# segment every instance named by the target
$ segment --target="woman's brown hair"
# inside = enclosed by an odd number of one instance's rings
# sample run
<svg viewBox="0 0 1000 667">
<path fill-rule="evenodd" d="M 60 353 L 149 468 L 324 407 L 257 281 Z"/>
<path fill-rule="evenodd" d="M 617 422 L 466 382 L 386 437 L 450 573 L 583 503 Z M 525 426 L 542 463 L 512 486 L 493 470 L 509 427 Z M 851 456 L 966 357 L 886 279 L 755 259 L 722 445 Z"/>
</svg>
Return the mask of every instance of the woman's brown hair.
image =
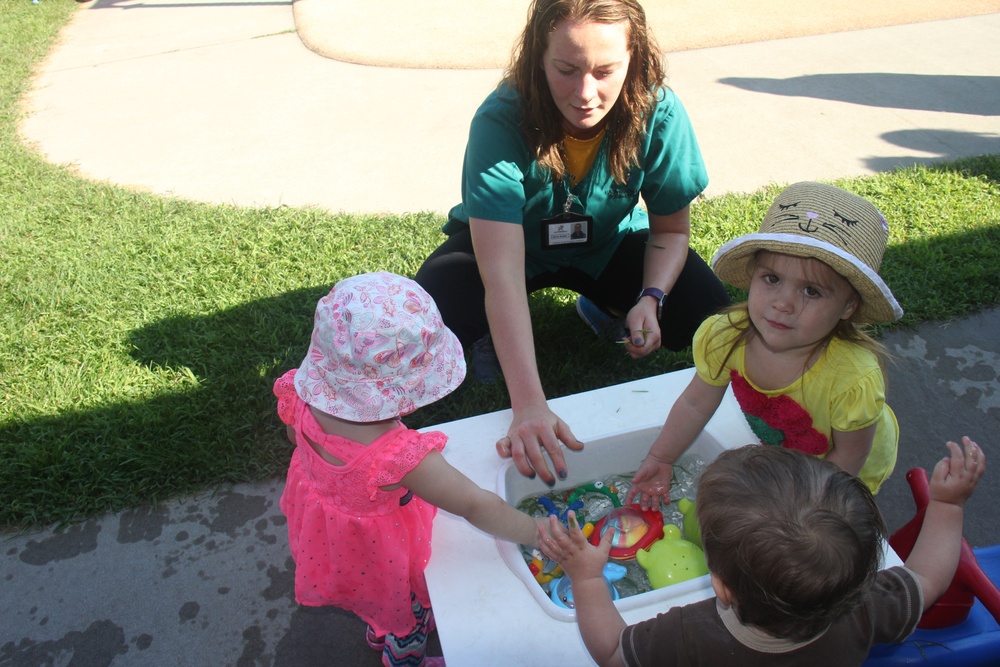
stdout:
<svg viewBox="0 0 1000 667">
<path fill-rule="evenodd" d="M 520 128 L 539 165 L 549 170 L 554 181 L 562 181 L 565 172 L 562 143 L 565 134 L 561 113 L 554 103 L 542 65 L 543 56 L 548 46 L 549 36 L 558 23 L 566 20 L 602 23 L 626 23 L 630 61 L 628 73 L 619 98 L 607 116 L 607 139 L 609 168 L 616 182 L 624 184 L 632 167 L 638 164 L 639 149 L 645 135 L 648 116 L 655 107 L 665 76 L 661 54 L 647 23 L 645 12 L 636 0 L 534 0 L 529 8 L 527 24 L 514 50 L 503 80 L 520 95 L 524 111 Z"/>
</svg>

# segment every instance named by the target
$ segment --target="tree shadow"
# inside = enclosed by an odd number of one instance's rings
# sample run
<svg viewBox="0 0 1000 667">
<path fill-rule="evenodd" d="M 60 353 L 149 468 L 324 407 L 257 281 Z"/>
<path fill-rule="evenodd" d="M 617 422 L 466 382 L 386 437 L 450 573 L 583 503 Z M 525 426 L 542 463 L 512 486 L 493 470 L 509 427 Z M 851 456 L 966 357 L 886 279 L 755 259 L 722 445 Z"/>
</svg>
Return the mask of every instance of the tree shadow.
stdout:
<svg viewBox="0 0 1000 667">
<path fill-rule="evenodd" d="M 1000 303 L 1000 276 L 996 271 L 996 248 L 1000 246 L 1000 219 L 997 225 L 981 227 L 964 232 L 888 246 L 879 272 L 904 310 L 900 325 L 911 326 L 924 321 L 939 320 L 968 315 Z M 906 225 L 905 219 L 892 224 Z"/>
<path fill-rule="evenodd" d="M 291 448 L 275 415 L 275 401 L 270 387 L 279 373 L 299 363 L 308 345 L 316 301 L 329 290 L 329 285 L 302 289 L 205 316 L 180 316 L 163 319 L 131 332 L 129 340 L 135 362 L 159 371 L 172 372 L 191 381 L 178 383 L 181 389 L 142 400 L 125 400 L 100 407 L 5 423 L 0 429 L 0 446 L 5 464 L 0 470 L 0 524 L 31 524 L 59 522 L 158 500 L 218 483 L 259 479 L 284 469 Z M 48 479 L 42 489 L 30 481 Z"/>
<path fill-rule="evenodd" d="M 284 473 L 291 450 L 276 414 L 272 385 L 276 377 L 299 364 L 309 344 L 315 304 L 330 288 L 327 284 L 292 291 L 203 316 L 172 316 L 131 331 L 128 337 L 136 363 L 188 379 L 168 393 L 51 415 L 0 424 L 0 526 L 25 526 L 72 520 L 162 500 L 220 483 L 254 480 Z M 903 325 L 969 313 L 1000 302 L 1000 276 L 996 272 L 995 248 L 1000 247 L 1000 224 L 888 247 L 881 272 L 906 312 Z M 575 294 L 549 289 L 532 295 L 531 304 L 539 372 L 550 399 L 671 371 L 690 365 L 690 352 L 660 352 L 634 362 L 617 345 L 597 338 L 579 319 L 572 304 Z M 455 393 L 405 418 L 411 428 L 421 428 L 510 407 L 504 381 L 483 385 L 471 375 Z"/>
<path fill-rule="evenodd" d="M 933 165 L 943 161 L 954 161 L 970 156 L 1000 154 L 1000 134 L 993 134 L 935 129 L 912 129 L 884 133 L 880 136 L 889 143 L 908 149 L 932 155 L 899 157 L 874 157 L 865 159 L 865 164 L 874 171 L 890 171 L 897 168 L 915 165 Z"/>
<path fill-rule="evenodd" d="M 783 79 L 748 77 L 730 77 L 719 79 L 721 83 L 750 91 L 792 97 L 808 97 L 875 107 L 918 110 L 986 116 L 1000 116 L 1000 77 L 994 76 L 905 74 L 901 73 L 830 73 L 794 77 Z"/>
</svg>

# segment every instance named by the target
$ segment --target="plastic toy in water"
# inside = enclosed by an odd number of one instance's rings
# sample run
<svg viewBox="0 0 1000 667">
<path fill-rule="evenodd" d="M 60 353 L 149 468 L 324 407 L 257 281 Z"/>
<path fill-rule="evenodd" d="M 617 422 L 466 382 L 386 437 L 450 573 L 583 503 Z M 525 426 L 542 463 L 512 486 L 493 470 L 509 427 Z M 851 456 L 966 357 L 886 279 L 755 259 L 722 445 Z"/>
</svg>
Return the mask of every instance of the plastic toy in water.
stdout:
<svg viewBox="0 0 1000 667">
<path fill-rule="evenodd" d="M 976 597 L 980 600 L 996 621 L 1000 624 L 1000 592 L 982 570 L 971 548 L 963 537 L 961 545 L 961 555 L 955 576 L 950 586 L 938 601 L 924 613 L 917 627 L 923 629 L 937 629 L 951 626 L 965 621 Z M 909 556 L 921 528 L 929 499 L 929 484 L 927 472 L 921 468 L 914 468 L 907 473 L 906 478 L 914 498 L 917 510 L 914 518 L 889 538 L 890 544 L 903 561 Z"/>
<path fill-rule="evenodd" d="M 572 505 L 585 495 L 591 493 L 603 494 L 609 498 L 616 509 L 622 506 L 621 502 L 614 488 L 605 485 L 600 481 L 576 487 L 567 499 L 567 504 Z"/>
<path fill-rule="evenodd" d="M 700 525 L 698 521 L 695 509 L 695 503 L 687 498 L 681 498 L 677 503 L 677 507 L 683 516 L 683 521 L 682 525 L 684 538 L 703 549 Z"/>
<path fill-rule="evenodd" d="M 566 524 L 569 510 L 578 513 L 585 506 L 581 497 L 592 492 L 608 496 L 615 508 L 621 507 L 621 502 L 613 487 L 608 487 L 599 481 L 576 487 L 569 495 L 566 501 L 567 505 L 565 509 L 560 512 L 554 502 L 546 496 L 538 497 L 538 503 L 551 515 L 555 515 L 559 521 Z"/>
<path fill-rule="evenodd" d="M 538 497 L 538 502 L 546 511 L 550 515 L 554 515 L 561 522 L 565 524 L 567 520 L 568 511 L 578 512 L 583 506 L 582 500 L 577 500 L 570 504 L 560 513 L 557 507 L 551 499 L 545 496 Z"/>
<path fill-rule="evenodd" d="M 528 568 L 535 579 L 540 585 L 544 586 L 549 583 L 554 579 L 562 576 L 562 568 L 558 564 L 548 572 L 544 572 L 544 558 L 542 553 L 537 549 L 533 549 L 531 553 L 532 559 L 528 564 Z M 581 530 L 585 538 L 589 539 L 595 528 L 594 524 L 588 522 L 583 526 Z"/>
<path fill-rule="evenodd" d="M 552 581 L 550 588 L 550 597 L 556 605 L 565 608 L 574 608 L 574 601 L 569 577 L 562 577 Z M 618 600 L 620 595 L 612 583 L 625 577 L 627 572 L 625 567 L 616 563 L 609 563 L 604 566 L 603 573 L 606 584 L 613 600 Z"/>
<path fill-rule="evenodd" d="M 616 560 L 630 560 L 636 557 L 636 553 L 663 537 L 663 517 L 660 511 L 653 509 L 643 510 L 637 505 L 616 508 L 596 524 L 594 532 L 590 539 L 592 544 L 598 545 L 605 532 L 609 530 L 615 531 L 609 558 Z"/>
<path fill-rule="evenodd" d="M 641 550 L 636 555 L 636 559 L 646 572 L 653 589 L 658 589 L 707 574 L 708 570 L 703 552 L 697 545 L 682 538 L 680 528 L 669 523 L 663 530 L 664 536 L 647 550 Z"/>
<path fill-rule="evenodd" d="M 532 559 L 528 566 L 529 570 L 537 582 L 543 586 L 559 575 L 551 573 L 543 572 L 544 562 L 542 553 L 537 549 L 533 549 L 531 553 Z"/>
</svg>

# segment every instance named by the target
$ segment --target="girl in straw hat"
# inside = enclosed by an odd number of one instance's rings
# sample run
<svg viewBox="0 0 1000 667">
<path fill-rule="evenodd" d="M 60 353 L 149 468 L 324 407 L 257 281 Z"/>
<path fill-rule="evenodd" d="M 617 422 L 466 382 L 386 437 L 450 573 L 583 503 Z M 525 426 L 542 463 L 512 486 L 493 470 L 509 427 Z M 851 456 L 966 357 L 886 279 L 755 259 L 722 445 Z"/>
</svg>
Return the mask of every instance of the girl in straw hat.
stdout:
<svg viewBox="0 0 1000 667">
<path fill-rule="evenodd" d="M 447 463 L 441 454 L 447 438 L 442 432 L 413 432 L 398 419 L 451 393 L 465 378 L 465 363 L 460 343 L 443 322 L 431 297 L 415 282 L 386 272 L 345 278 L 318 302 L 309 350 L 300 367 L 283 375 L 274 385 L 280 416 L 295 447 L 280 505 L 288 520 L 289 541 L 295 565 L 295 600 L 306 606 L 334 605 L 355 613 L 368 623 L 367 643 L 381 652 L 385 665 L 443 665 L 443 659 L 424 658 L 427 634 L 434 628 L 424 573 L 431 552 L 431 526 L 437 506 L 463 517 L 478 528 L 502 538 L 533 546 L 537 543 L 536 521 L 511 507 L 495 494 L 485 491 Z"/>
<path fill-rule="evenodd" d="M 768 210 L 758 233 L 742 236 L 723 245 L 713 259 L 713 268 L 722 280 L 748 291 L 748 300 L 706 320 L 696 333 L 693 345 L 696 374 L 670 411 L 665 425 L 633 479 L 627 500 L 639 499 L 644 508 L 668 500 L 673 463 L 688 448 L 717 409 L 729 384 L 752 429 L 763 444 L 779 445 L 823 457 L 857 476 L 875 493 L 894 469 L 899 429 L 894 414 L 885 403 L 885 383 L 880 361 L 881 347 L 860 329 L 859 324 L 897 320 L 903 312 L 878 272 L 889 232 L 885 217 L 867 200 L 841 189 L 820 183 L 802 182 L 784 189 Z"/>
</svg>

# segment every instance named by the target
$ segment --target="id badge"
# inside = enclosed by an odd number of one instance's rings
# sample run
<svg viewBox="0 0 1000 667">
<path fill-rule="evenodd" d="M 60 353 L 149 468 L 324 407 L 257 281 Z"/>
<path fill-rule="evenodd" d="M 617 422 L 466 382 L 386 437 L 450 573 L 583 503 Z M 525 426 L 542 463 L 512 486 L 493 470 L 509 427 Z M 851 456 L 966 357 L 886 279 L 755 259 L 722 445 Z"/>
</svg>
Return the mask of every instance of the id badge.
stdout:
<svg viewBox="0 0 1000 667">
<path fill-rule="evenodd" d="M 563 248 L 573 246 L 590 246 L 592 241 L 593 220 L 591 216 L 576 213 L 569 212 L 541 220 L 541 231 L 542 235 L 541 246 L 543 250 Z"/>
</svg>

